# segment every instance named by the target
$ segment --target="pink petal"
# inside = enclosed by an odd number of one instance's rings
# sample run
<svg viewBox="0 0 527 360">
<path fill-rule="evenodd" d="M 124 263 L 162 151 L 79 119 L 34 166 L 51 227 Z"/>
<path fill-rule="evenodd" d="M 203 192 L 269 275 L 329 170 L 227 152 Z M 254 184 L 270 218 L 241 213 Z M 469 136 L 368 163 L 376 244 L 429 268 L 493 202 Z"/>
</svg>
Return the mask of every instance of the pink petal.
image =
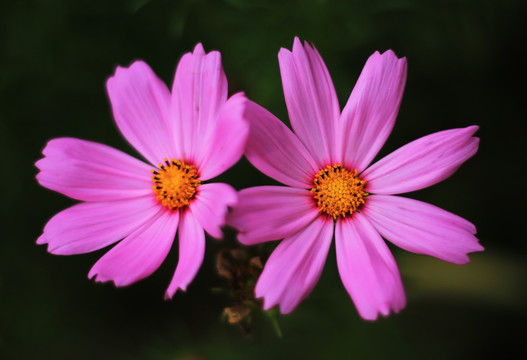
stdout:
<svg viewBox="0 0 527 360">
<path fill-rule="evenodd" d="M 409 143 L 388 155 L 364 171 L 362 175 L 367 181 L 367 192 L 381 194 L 396 194 L 418 190 L 435 184 L 447 178 L 455 172 L 461 164 L 474 155 L 478 150 L 479 138 L 471 137 L 477 130 L 478 126 L 471 126 L 461 129 L 452 129 L 431 134 Z"/>
<path fill-rule="evenodd" d="M 391 310 L 398 313 L 405 306 L 406 300 L 401 278 L 395 261 L 390 251 L 378 233 L 364 216 L 359 213 L 355 213 L 352 218 L 337 221 L 335 233 L 337 261 L 339 271 L 343 284 L 354 302 L 361 317 L 367 320 L 375 320 L 379 313 L 385 316 L 389 314 Z"/>
<path fill-rule="evenodd" d="M 151 167 L 132 157 L 108 146 L 92 142 L 70 138 L 60 138 L 49 141 L 42 153 L 46 156 L 35 163 L 40 170 L 37 179 L 42 186 L 79 200 L 88 201 L 109 201 L 144 196 L 152 193 Z"/>
<path fill-rule="evenodd" d="M 195 217 L 203 228 L 212 236 L 219 239 L 223 237 L 223 233 L 221 228 L 225 223 L 225 218 L 228 211 L 228 207 L 234 206 L 237 201 L 237 195 L 235 190 L 229 185 L 222 183 L 211 183 L 201 185 L 198 189 L 198 194 L 190 206 L 190 211 Z"/>
<path fill-rule="evenodd" d="M 415 200 L 397 196 L 381 195 L 374 195 L 367 198 L 363 212 L 370 220 L 383 237 L 398 246 L 408 251 L 433 256 L 446 261 L 458 264 L 469 263 L 467 253 L 484 250 L 475 236 L 476 230 L 473 224 L 456 215 L 430 204 Z"/>
<path fill-rule="evenodd" d="M 176 143 L 185 160 L 196 163 L 203 158 L 203 150 L 208 148 L 208 144 L 213 133 L 220 109 L 227 99 L 227 81 L 222 67 L 221 56 L 219 52 L 215 51 L 205 54 L 202 45 L 197 44 L 193 53 L 188 53 L 184 55 L 178 64 L 172 89 L 172 97 L 173 119 L 177 133 Z"/>
<path fill-rule="evenodd" d="M 37 244 L 48 244 L 48 252 L 59 255 L 69 255 L 89 252 L 97 250 L 113 243 L 127 236 L 133 231 L 155 216 L 161 210 L 153 195 L 139 198 L 104 202 L 92 202 L 77 204 L 55 215 L 46 225 L 43 234 L 37 239 Z"/>
<path fill-rule="evenodd" d="M 200 178 L 203 180 L 208 180 L 222 173 L 233 165 L 240 159 L 243 154 L 246 142 L 249 132 L 249 125 L 243 118 L 243 113 L 245 109 L 245 103 L 247 100 L 241 92 L 230 97 L 225 104 L 221 107 L 215 127 L 213 135 L 207 143 L 202 144 L 203 154 L 202 152 L 203 159 L 199 159 L 198 163 L 200 170 Z"/>
<path fill-rule="evenodd" d="M 228 223 L 239 231 L 238 240 L 245 245 L 251 245 L 266 241 L 282 239 L 293 235 L 310 224 L 319 214 L 312 195 L 308 190 L 277 186 L 261 186 L 241 190 L 238 195 L 238 203 L 228 218 Z"/>
<path fill-rule="evenodd" d="M 295 37 L 292 52 L 282 48 L 278 55 L 285 98 L 291 123 L 295 132 L 321 168 L 333 163 L 335 159 L 334 152 L 336 125 L 340 112 L 338 100 L 330 75 L 322 59 L 317 50 L 306 42 L 303 48 L 300 39 Z"/>
<path fill-rule="evenodd" d="M 205 237 L 203 229 L 197 220 L 190 211 L 181 212 L 179 235 L 179 261 L 173 277 L 165 294 L 165 299 L 171 298 L 178 289 L 185 291 L 189 283 L 193 280 L 203 261 L 205 250 Z"/>
<path fill-rule="evenodd" d="M 268 260 L 255 288 L 255 296 L 264 298 L 264 309 L 268 309 L 278 304 L 282 313 L 286 314 L 292 312 L 305 297 L 311 292 L 319 278 L 323 268 L 331 242 L 333 231 L 333 220 L 322 216 L 316 219 L 305 228 L 290 237 L 283 240 L 274 251 Z"/>
<path fill-rule="evenodd" d="M 343 166 L 361 171 L 368 166 L 386 141 L 393 128 L 402 98 L 406 80 L 407 70 L 406 58 L 398 59 L 393 51 L 389 50 L 382 54 L 376 52 L 368 59 L 344 109 L 339 124 L 339 155 L 343 158 Z"/>
<path fill-rule="evenodd" d="M 118 67 L 114 76 L 107 80 L 107 90 L 111 102 L 115 120 L 121 132 L 131 145 L 135 147 L 151 164 L 158 165 L 165 157 L 172 158 L 180 158 L 174 145 L 174 130 L 169 118 L 170 94 L 166 86 L 154 73 L 147 64 L 141 61 L 136 61 L 128 68 Z"/>
<path fill-rule="evenodd" d="M 93 266 L 88 275 L 89 278 L 94 278 L 98 282 L 113 281 L 116 286 L 125 286 L 131 284 L 148 276 L 154 272 L 161 264 L 166 257 L 172 245 L 176 232 L 178 224 L 178 213 L 166 210 L 161 213 L 133 232 L 109 251 Z"/>
<path fill-rule="evenodd" d="M 252 164 L 262 172 L 268 176 L 284 184 L 303 189 L 312 187 L 315 174 L 320 170 L 304 146 L 294 134 L 278 119 L 264 108 L 251 101 L 247 101 L 246 106 L 245 117 L 248 121 L 250 125 L 250 130 L 245 151 L 245 155 Z"/>
</svg>

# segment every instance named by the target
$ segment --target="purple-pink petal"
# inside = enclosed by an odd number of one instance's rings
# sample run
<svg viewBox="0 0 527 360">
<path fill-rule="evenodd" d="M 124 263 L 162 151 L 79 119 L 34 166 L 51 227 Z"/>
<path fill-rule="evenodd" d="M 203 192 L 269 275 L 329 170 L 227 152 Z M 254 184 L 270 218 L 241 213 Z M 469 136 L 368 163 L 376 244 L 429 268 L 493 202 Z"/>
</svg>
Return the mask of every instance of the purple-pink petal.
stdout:
<svg viewBox="0 0 527 360">
<path fill-rule="evenodd" d="M 457 170 L 459 166 L 475 154 L 480 140 L 472 135 L 479 129 L 476 125 L 460 129 L 452 129 L 431 134 L 407 144 L 383 158 L 364 171 L 362 176 L 367 182 L 367 191 L 376 194 L 395 194 L 415 191 L 435 184 L 447 178 Z"/>
<path fill-rule="evenodd" d="M 167 87 L 154 73 L 147 64 L 141 61 L 136 61 L 128 68 L 118 67 L 114 76 L 107 80 L 107 90 L 111 103 L 115 120 L 121 132 L 131 145 L 135 147 L 151 164 L 158 165 L 166 157 L 180 158 L 181 154 L 176 151 L 174 137 L 174 127 L 169 119 L 170 107 L 170 93 Z"/>
<path fill-rule="evenodd" d="M 404 308 L 406 300 L 398 268 L 389 249 L 378 233 L 364 216 L 356 212 L 351 218 L 337 221 L 335 232 L 336 249 L 338 269 L 343 283 L 351 297 L 361 317 L 367 320 L 375 320 L 379 314 L 386 316 L 392 311 L 397 312 Z"/>
<path fill-rule="evenodd" d="M 176 130 L 176 145 L 185 160 L 196 164 L 203 156 L 214 130 L 216 121 L 221 107 L 227 100 L 227 81 L 223 70 L 220 53 L 215 51 L 205 54 L 202 44 L 197 44 L 193 53 L 188 53 L 183 56 L 178 64 L 172 89 L 172 121 Z"/>
<path fill-rule="evenodd" d="M 368 197 L 363 212 L 382 236 L 399 247 L 411 252 L 433 256 L 446 261 L 458 264 L 469 263 L 467 253 L 484 250 L 475 236 L 476 230 L 473 224 L 458 216 L 433 205 L 423 202 L 398 196 L 384 195 L 374 195 Z"/>
<path fill-rule="evenodd" d="M 59 255 L 70 255 L 95 251 L 122 239 L 151 219 L 161 211 L 158 203 L 152 195 L 138 198 L 103 202 L 85 202 L 73 206 L 56 214 L 46 225 L 43 234 L 37 239 L 37 244 L 48 244 L 48 252 Z"/>
<path fill-rule="evenodd" d="M 264 298 L 264 309 L 268 309 L 278 304 L 280 305 L 280 311 L 284 314 L 292 312 L 304 298 L 308 296 L 318 281 L 324 265 L 331 242 L 333 231 L 333 220 L 320 216 L 307 226 L 292 236 L 285 239 L 278 245 L 268 260 L 255 288 L 255 296 Z"/>
<path fill-rule="evenodd" d="M 172 279 L 165 293 L 165 299 L 171 298 L 179 288 L 185 292 L 189 283 L 193 280 L 203 261 L 205 250 L 205 237 L 204 230 L 195 217 L 190 211 L 183 211 L 180 215 L 179 240 L 179 261 Z"/>
<path fill-rule="evenodd" d="M 243 154 L 246 142 L 249 132 L 249 124 L 243 118 L 243 113 L 245 109 L 245 104 L 247 100 L 243 93 L 237 93 L 227 100 L 220 109 L 217 121 L 214 125 L 213 133 L 207 142 L 201 144 L 202 149 L 201 158 L 197 159 L 201 179 L 206 180 L 210 179 L 222 173 L 233 165 L 240 159 Z"/>
<path fill-rule="evenodd" d="M 406 81 L 407 69 L 406 58 L 399 59 L 393 51 L 389 50 L 382 54 L 375 52 L 367 61 L 343 111 L 339 122 L 337 147 L 344 166 L 361 171 L 367 167 L 381 148 L 391 132 L 395 122 L 401 102 Z"/>
<path fill-rule="evenodd" d="M 225 219 L 228 211 L 228 207 L 234 206 L 237 201 L 237 193 L 230 185 L 222 183 L 210 183 L 201 185 L 198 189 L 198 193 L 196 197 L 191 203 L 189 208 L 191 212 L 198 221 L 201 226 L 212 236 L 218 239 L 224 237 L 221 228 L 225 223 Z"/>
<path fill-rule="evenodd" d="M 161 264 L 166 257 L 172 245 L 176 232 L 178 224 L 178 213 L 173 211 L 165 210 L 145 224 L 134 231 L 109 251 L 93 266 L 88 275 L 89 279 L 95 277 L 96 281 L 100 282 L 113 281 L 116 286 L 125 286 L 131 284 L 148 276 L 154 272 Z"/>
<path fill-rule="evenodd" d="M 246 245 L 251 245 L 266 241 L 282 239 L 293 235 L 310 224 L 319 214 L 312 195 L 308 190 L 279 186 L 261 186 L 241 190 L 238 195 L 238 204 L 228 216 L 228 223 L 239 231 L 237 240 Z"/>
<path fill-rule="evenodd" d="M 317 163 L 318 167 L 321 168 L 335 161 L 335 138 L 340 110 L 337 96 L 329 73 L 322 59 L 317 50 L 306 42 L 303 47 L 300 40 L 295 37 L 292 51 L 282 48 L 278 55 L 285 98 L 292 127 L 298 136 Z"/>
<path fill-rule="evenodd" d="M 320 170 L 309 153 L 293 132 L 271 113 L 259 105 L 251 101 L 246 101 L 245 119 L 249 122 L 250 129 L 245 152 L 246 157 L 255 167 L 268 176 L 284 184 L 294 187 L 303 189 L 312 187 L 314 176 Z"/>
<path fill-rule="evenodd" d="M 105 145 L 88 141 L 70 138 L 60 138 L 49 141 L 43 151 L 45 157 L 36 162 L 36 166 L 41 170 L 37 175 L 37 179 L 42 186 L 78 200 L 89 201 L 109 201 L 144 196 L 152 193 L 151 167 L 144 163 L 120 151 Z"/>
</svg>

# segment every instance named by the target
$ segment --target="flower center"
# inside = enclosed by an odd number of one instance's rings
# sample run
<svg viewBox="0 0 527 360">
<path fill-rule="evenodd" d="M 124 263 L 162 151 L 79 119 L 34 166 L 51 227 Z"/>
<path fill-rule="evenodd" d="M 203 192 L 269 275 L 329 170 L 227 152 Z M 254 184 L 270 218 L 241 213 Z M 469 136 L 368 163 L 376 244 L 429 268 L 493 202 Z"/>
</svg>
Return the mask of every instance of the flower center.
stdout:
<svg viewBox="0 0 527 360">
<path fill-rule="evenodd" d="M 186 164 L 183 160 L 177 160 L 173 159 L 170 161 L 165 158 L 165 164 L 159 164 L 158 170 L 152 170 L 152 178 L 154 183 L 153 190 L 157 200 L 164 206 L 170 209 L 175 209 L 184 207 L 189 205 L 190 201 L 195 197 L 197 191 L 197 187 L 201 184 L 196 167 L 190 164 Z"/>
<path fill-rule="evenodd" d="M 323 212 L 335 219 L 340 216 L 345 217 L 350 215 L 359 209 L 368 193 L 364 191 L 365 181 L 359 178 L 357 169 L 350 171 L 338 164 L 333 165 L 329 165 L 319 171 L 314 178 L 314 187 L 310 190 L 319 207 L 319 212 Z"/>
</svg>

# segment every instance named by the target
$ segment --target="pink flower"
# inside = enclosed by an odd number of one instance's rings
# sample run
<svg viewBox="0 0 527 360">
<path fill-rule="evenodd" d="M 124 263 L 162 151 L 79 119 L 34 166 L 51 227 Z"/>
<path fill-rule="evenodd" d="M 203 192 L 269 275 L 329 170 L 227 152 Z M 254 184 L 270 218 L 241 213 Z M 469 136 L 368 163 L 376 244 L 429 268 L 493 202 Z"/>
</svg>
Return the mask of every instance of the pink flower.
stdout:
<svg viewBox="0 0 527 360">
<path fill-rule="evenodd" d="M 265 310 L 279 304 L 282 313 L 289 313 L 311 292 L 321 273 L 334 234 L 338 268 L 343 283 L 363 319 L 374 320 L 379 314 L 388 315 L 391 309 L 396 313 L 405 306 L 406 300 L 399 272 L 393 257 L 381 236 L 405 250 L 428 255 L 457 264 L 468 263 L 467 253 L 483 250 L 474 235 L 477 230 L 471 223 L 453 214 L 427 203 L 393 195 L 425 188 L 449 177 L 465 161 L 476 153 L 479 140 L 472 136 L 478 128 L 474 126 L 437 132 L 412 142 L 369 166 L 391 132 L 400 104 L 406 79 L 406 58 L 398 59 L 393 52 L 375 53 L 369 58 L 342 113 L 331 78 L 323 61 L 316 49 L 295 39 L 292 52 L 282 48 L 278 56 L 287 107 L 294 133 L 268 111 L 251 101 L 247 105 L 245 116 L 250 123 L 250 132 L 245 155 L 254 166 L 270 177 L 288 186 L 264 186 L 245 189 L 239 193 L 239 203 L 227 221 L 240 231 L 237 239 L 244 244 L 250 245 L 272 240 L 284 239 L 271 254 L 255 288 L 256 297 L 263 297 Z"/>
<path fill-rule="evenodd" d="M 170 298 L 179 289 L 185 290 L 196 274 L 202 262 L 205 249 L 205 231 L 215 238 L 221 238 L 227 207 L 236 204 L 237 198 L 234 188 L 222 183 L 202 183 L 224 172 L 240 159 L 248 133 L 247 123 L 241 118 L 246 98 L 240 92 L 227 100 L 227 82 L 222 66 L 220 53 L 215 51 L 206 54 L 199 43 L 192 53 L 185 54 L 178 65 L 171 93 L 145 62 L 137 61 L 128 68 L 118 67 L 114 76 L 107 81 L 107 88 L 117 126 L 128 141 L 149 163 L 145 163 L 108 146 L 78 139 L 62 138 L 51 140 L 42 152 L 46 156 L 35 164 L 40 170 L 37 179 L 41 185 L 83 202 L 58 213 L 47 224 L 36 243 L 48 245 L 48 251 L 54 254 L 69 255 L 95 251 L 123 239 L 103 256 L 92 268 L 88 276 L 99 281 L 113 281 L 116 286 L 125 286 L 148 276 L 156 270 L 167 256 L 179 226 L 179 263 L 164 297 Z"/>
</svg>

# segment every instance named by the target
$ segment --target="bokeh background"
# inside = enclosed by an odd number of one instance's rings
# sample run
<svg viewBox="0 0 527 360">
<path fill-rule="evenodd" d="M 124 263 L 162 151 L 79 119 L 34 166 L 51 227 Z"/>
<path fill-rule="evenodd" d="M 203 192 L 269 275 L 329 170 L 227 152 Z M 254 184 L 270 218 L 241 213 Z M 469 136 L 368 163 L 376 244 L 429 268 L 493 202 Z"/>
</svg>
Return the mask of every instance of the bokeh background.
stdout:
<svg viewBox="0 0 527 360">
<path fill-rule="evenodd" d="M 527 312 L 525 210 L 525 78 L 525 6 L 523 1 L 457 0 L 435 1 L 399 0 L 353 1 L 321 0 L 277 1 L 210 0 L 183 1 L 143 0 L 113 1 L 23 0 L 0 3 L 0 121 L 2 237 L 0 255 L 0 359 L 247 359 L 288 358 L 411 359 L 527 359 Z M 177 246 L 155 275 L 125 289 L 87 280 L 89 268 L 106 250 L 91 254 L 66 257 L 51 255 L 34 243 L 49 217 L 76 202 L 37 185 L 35 163 L 48 139 L 66 136 L 101 142 L 137 156 L 114 125 L 104 85 L 116 67 L 142 58 L 170 86 L 178 59 L 201 41 L 207 50 L 221 50 L 231 94 L 241 90 L 287 122 L 277 58 L 279 47 L 291 48 L 295 34 L 317 45 L 333 78 L 342 108 L 368 56 L 376 50 L 392 49 L 409 60 L 408 82 L 397 124 L 380 157 L 414 139 L 439 130 L 480 124 L 481 150 L 451 178 L 431 188 L 408 195 L 443 207 L 474 222 L 486 251 L 471 255 L 471 264 L 459 266 L 392 248 L 401 271 L 409 302 L 403 312 L 370 323 L 361 320 L 339 279 L 333 247 L 321 278 L 313 293 L 289 316 L 255 310 L 241 324 L 230 325 L 222 313 L 236 302 L 228 283 L 218 273 L 215 263 L 219 251 L 237 246 L 233 232 L 228 230 L 223 243 L 208 239 L 205 262 L 186 293 L 178 293 L 171 302 L 162 299 L 178 259 Z M 219 178 L 238 188 L 273 183 L 243 161 Z M 276 244 L 271 244 L 251 251 L 266 256 Z"/>
</svg>

